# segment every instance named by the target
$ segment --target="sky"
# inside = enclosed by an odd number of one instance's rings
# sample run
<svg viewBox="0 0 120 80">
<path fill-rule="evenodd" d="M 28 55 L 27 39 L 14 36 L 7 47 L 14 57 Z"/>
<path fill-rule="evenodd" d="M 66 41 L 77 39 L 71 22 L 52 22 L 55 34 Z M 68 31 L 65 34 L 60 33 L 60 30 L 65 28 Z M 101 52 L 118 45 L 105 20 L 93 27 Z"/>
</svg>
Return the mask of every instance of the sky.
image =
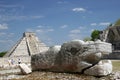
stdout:
<svg viewBox="0 0 120 80">
<path fill-rule="evenodd" d="M 86 37 L 90 37 L 91 32 L 96 29 L 99 30 L 104 30 L 110 23 L 114 24 L 116 20 L 118 20 L 120 17 L 120 0 L 0 0 L 0 52 L 2 51 L 6 51 L 13 47 L 22 36 L 24 32 L 35 32 L 39 39 L 40 40 L 46 44 L 47 46 L 60 45 L 64 43 L 65 42 L 75 39 L 79 39 L 83 40 Z"/>
</svg>

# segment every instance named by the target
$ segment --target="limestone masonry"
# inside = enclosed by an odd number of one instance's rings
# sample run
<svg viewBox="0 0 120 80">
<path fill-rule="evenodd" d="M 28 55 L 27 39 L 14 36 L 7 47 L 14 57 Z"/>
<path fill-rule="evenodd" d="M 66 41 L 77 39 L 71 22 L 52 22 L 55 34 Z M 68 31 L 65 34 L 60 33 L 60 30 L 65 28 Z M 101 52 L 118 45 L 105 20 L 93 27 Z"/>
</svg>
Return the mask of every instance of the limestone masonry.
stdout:
<svg viewBox="0 0 120 80">
<path fill-rule="evenodd" d="M 111 54 L 105 58 L 110 59 L 120 59 L 120 26 L 111 26 L 106 29 L 102 31 L 101 30 L 100 37 L 101 40 L 112 44 L 112 54 Z"/>
<path fill-rule="evenodd" d="M 35 34 L 36 33 L 30 32 L 25 32 L 24 34 L 23 32 L 23 37 L 14 45 L 16 46 L 12 46 L 14 47 L 9 51 L 8 52 L 4 57 L 9 57 L 24 56 L 30 56 L 34 54 L 38 54 L 39 53 L 47 50 L 48 48 L 45 44 L 38 40 L 38 39 Z"/>
</svg>

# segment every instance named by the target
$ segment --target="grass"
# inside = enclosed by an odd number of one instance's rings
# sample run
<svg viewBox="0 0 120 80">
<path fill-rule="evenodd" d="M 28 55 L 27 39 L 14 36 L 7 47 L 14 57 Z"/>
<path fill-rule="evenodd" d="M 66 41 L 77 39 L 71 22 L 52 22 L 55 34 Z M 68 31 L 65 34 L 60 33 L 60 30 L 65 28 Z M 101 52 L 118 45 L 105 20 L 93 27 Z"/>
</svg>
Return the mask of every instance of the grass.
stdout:
<svg viewBox="0 0 120 80">
<path fill-rule="evenodd" d="M 120 71 L 120 60 L 112 60 L 113 70 L 114 72 L 119 71 Z"/>
</svg>

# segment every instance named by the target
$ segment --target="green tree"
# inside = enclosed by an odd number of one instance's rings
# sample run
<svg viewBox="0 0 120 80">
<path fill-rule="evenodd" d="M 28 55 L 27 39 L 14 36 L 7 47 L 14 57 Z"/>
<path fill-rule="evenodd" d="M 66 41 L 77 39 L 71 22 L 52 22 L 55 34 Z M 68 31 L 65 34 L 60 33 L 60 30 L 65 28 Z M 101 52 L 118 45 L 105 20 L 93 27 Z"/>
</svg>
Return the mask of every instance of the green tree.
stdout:
<svg viewBox="0 0 120 80">
<path fill-rule="evenodd" d="M 100 39 L 99 38 L 100 31 L 99 30 L 95 30 L 91 33 L 91 37 L 92 39 L 91 40 L 95 41 L 96 39 Z"/>
<path fill-rule="evenodd" d="M 0 52 L 0 57 L 2 57 L 8 52 L 6 51 L 2 52 Z"/>
<path fill-rule="evenodd" d="M 119 19 L 115 22 L 115 26 L 120 26 L 120 19 Z"/>
<path fill-rule="evenodd" d="M 109 27 L 113 26 L 112 22 L 109 26 Z"/>
</svg>

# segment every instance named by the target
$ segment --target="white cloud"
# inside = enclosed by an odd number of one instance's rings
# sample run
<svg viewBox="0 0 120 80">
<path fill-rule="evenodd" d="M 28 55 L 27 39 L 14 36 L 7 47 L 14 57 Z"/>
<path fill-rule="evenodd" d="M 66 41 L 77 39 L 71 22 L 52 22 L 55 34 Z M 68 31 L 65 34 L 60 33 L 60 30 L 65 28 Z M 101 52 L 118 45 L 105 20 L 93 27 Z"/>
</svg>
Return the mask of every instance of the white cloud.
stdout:
<svg viewBox="0 0 120 80">
<path fill-rule="evenodd" d="M 53 29 L 48 29 L 45 31 L 49 32 L 53 32 L 55 30 Z"/>
<path fill-rule="evenodd" d="M 34 32 L 34 30 L 29 28 L 25 30 L 28 32 Z"/>
<path fill-rule="evenodd" d="M 36 19 L 40 19 L 44 17 L 45 16 L 23 16 L 25 15 L 21 16 L 14 16 L 2 15 L 1 17 L 0 15 L 0 19 L 1 21 L 5 21 L 18 20 L 25 20 Z"/>
<path fill-rule="evenodd" d="M 86 16 L 82 16 L 83 20 L 84 19 L 88 18 Z"/>
<path fill-rule="evenodd" d="M 45 31 L 41 29 L 37 29 L 36 31 L 37 33 L 41 33 L 45 32 Z"/>
<path fill-rule="evenodd" d="M 72 11 L 77 12 L 85 12 L 87 10 L 83 8 L 73 8 Z"/>
<path fill-rule="evenodd" d="M 0 30 L 7 29 L 8 29 L 8 28 L 7 24 L 0 24 Z"/>
<path fill-rule="evenodd" d="M 6 33 L 2 32 L 0 32 L 0 36 L 6 35 Z"/>
<path fill-rule="evenodd" d="M 6 43 L 8 41 L 2 40 L 0 40 L 0 43 Z"/>
<path fill-rule="evenodd" d="M 48 29 L 49 28 L 52 26 L 44 25 L 38 25 L 37 28 L 43 29 L 44 28 Z"/>
<path fill-rule="evenodd" d="M 10 33 L 6 35 L 9 37 L 13 37 L 14 35 L 14 33 Z"/>
<path fill-rule="evenodd" d="M 0 32 L 0 37 L 7 38 L 10 38 L 14 36 L 14 33 L 10 33 Z M 3 38 L 1 38 L 1 39 L 2 39 Z"/>
<path fill-rule="evenodd" d="M 49 27 L 51 26 L 43 25 L 38 25 L 40 26 L 36 26 L 34 29 L 32 28 L 27 29 L 26 31 L 30 31 L 35 32 L 39 39 L 44 42 L 48 44 L 46 45 L 52 45 L 53 43 L 53 42 L 50 36 L 48 35 L 50 34 L 55 30 L 52 28 Z"/>
<path fill-rule="evenodd" d="M 52 39 L 47 35 L 51 33 L 49 32 L 55 31 L 52 29 L 45 29 L 47 30 L 43 29 L 38 29 L 35 31 L 37 35 L 40 39 L 42 41 L 43 41 L 48 45 L 52 45 L 53 43 Z"/>
<path fill-rule="evenodd" d="M 38 28 L 42 28 L 44 26 L 40 25 L 38 26 L 36 27 Z"/>
<path fill-rule="evenodd" d="M 71 30 L 70 33 L 76 34 L 80 33 L 80 30 L 78 29 L 73 29 L 75 30 Z"/>
<path fill-rule="evenodd" d="M 89 29 L 85 26 L 79 26 L 79 27 L 70 31 L 68 32 L 70 32 L 68 36 L 72 39 L 83 39 L 87 36 L 88 36 L 89 33 L 91 33 Z"/>
<path fill-rule="evenodd" d="M 32 29 L 34 28 L 29 28 L 25 30 L 29 32 L 44 33 L 53 32 L 55 30 L 52 28 L 48 28 L 51 26 L 42 25 L 38 25 L 40 26 L 36 26 L 36 28 Z"/>
<path fill-rule="evenodd" d="M 43 16 L 30 16 L 31 19 L 39 19 L 45 17 Z"/>
<path fill-rule="evenodd" d="M 18 19 L 16 18 L 19 17 L 18 14 L 19 16 L 22 11 L 23 13 L 24 7 L 23 5 L 15 5 L 17 4 L 13 5 L 4 3 L 1 4 L 0 5 L 0 9 L 1 7 L 0 11 L 1 15 L 0 13 L 0 21 L 6 21 L 16 19 Z M 17 16 L 18 17 L 14 17 L 16 16 Z"/>
<path fill-rule="evenodd" d="M 13 42 L 13 40 L 0 40 L 0 43 L 9 43 Z"/>
<path fill-rule="evenodd" d="M 66 1 L 59 1 L 56 3 L 60 4 L 64 4 L 68 2 Z"/>
<path fill-rule="evenodd" d="M 92 14 L 93 12 L 92 11 L 88 11 L 88 13 Z"/>
<path fill-rule="evenodd" d="M 78 29 L 73 29 L 75 30 L 71 30 L 69 35 L 68 36 L 72 39 L 81 39 L 80 32 L 82 32 Z"/>
<path fill-rule="evenodd" d="M 86 29 L 86 26 L 80 26 L 77 28 L 81 30 L 81 31 Z"/>
<path fill-rule="evenodd" d="M 81 39 L 81 35 L 79 34 L 69 34 L 68 36 L 72 39 Z"/>
<path fill-rule="evenodd" d="M 101 26 L 106 26 L 110 25 L 110 22 L 102 22 L 98 24 Z"/>
<path fill-rule="evenodd" d="M 9 47 L 10 49 L 11 45 L 12 47 L 15 41 L 11 40 L 12 38 L 13 40 L 14 33 L 2 32 L 0 32 L 0 45 L 1 43 L 0 47 L 3 51 L 4 49 L 7 50 L 8 50 Z M 4 46 L 4 47 L 3 48 L 3 46 Z"/>
<path fill-rule="evenodd" d="M 36 32 L 39 33 L 43 33 L 52 32 L 55 30 L 53 29 L 36 29 L 35 33 Z"/>
<path fill-rule="evenodd" d="M 73 38 L 76 37 L 76 34 L 69 34 L 69 36 Z"/>
<path fill-rule="evenodd" d="M 5 8 L 12 8 L 17 7 L 21 7 L 21 5 L 10 5 L 4 4 L 0 4 L 0 7 Z"/>
<path fill-rule="evenodd" d="M 94 26 L 106 26 L 110 25 L 110 22 L 102 22 L 100 23 L 92 23 L 89 25 Z"/>
<path fill-rule="evenodd" d="M 90 32 L 92 32 L 96 29 L 91 29 Z"/>
<path fill-rule="evenodd" d="M 68 27 L 68 25 L 64 25 L 59 28 L 62 28 L 63 29 Z"/>
<path fill-rule="evenodd" d="M 93 26 L 97 26 L 97 23 L 92 23 L 89 25 Z"/>
</svg>

